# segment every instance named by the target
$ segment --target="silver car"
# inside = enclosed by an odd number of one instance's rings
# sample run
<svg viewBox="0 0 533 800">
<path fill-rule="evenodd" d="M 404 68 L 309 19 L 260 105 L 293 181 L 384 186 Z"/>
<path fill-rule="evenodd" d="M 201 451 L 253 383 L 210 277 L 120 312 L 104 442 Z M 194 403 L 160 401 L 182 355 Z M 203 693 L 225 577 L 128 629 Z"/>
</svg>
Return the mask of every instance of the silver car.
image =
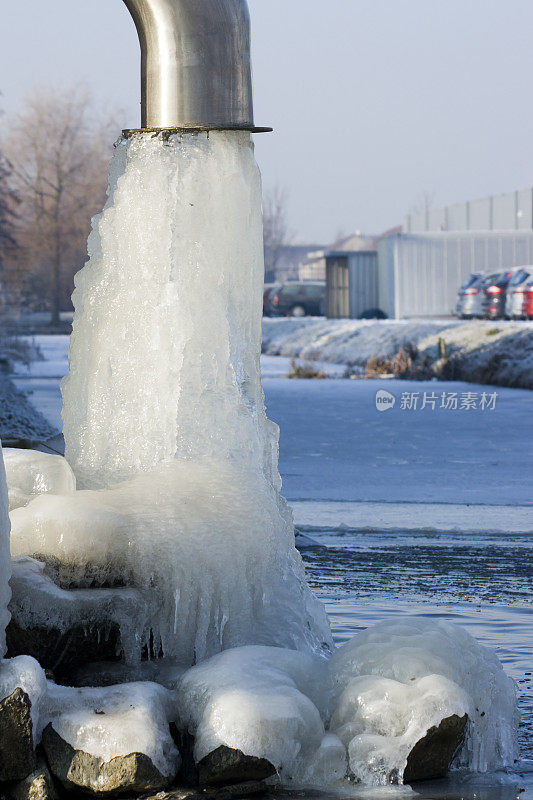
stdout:
<svg viewBox="0 0 533 800">
<path fill-rule="evenodd" d="M 482 287 L 485 273 L 477 272 L 471 274 L 467 280 L 460 288 L 458 292 L 458 300 L 456 308 L 456 314 L 461 319 L 465 319 L 481 317 L 482 313 L 481 303 L 483 294 Z"/>
<path fill-rule="evenodd" d="M 515 269 L 507 288 L 505 308 L 505 316 L 509 319 L 519 319 L 523 318 L 523 310 L 526 284 L 530 281 L 533 276 L 533 266 L 529 265 Z"/>
</svg>

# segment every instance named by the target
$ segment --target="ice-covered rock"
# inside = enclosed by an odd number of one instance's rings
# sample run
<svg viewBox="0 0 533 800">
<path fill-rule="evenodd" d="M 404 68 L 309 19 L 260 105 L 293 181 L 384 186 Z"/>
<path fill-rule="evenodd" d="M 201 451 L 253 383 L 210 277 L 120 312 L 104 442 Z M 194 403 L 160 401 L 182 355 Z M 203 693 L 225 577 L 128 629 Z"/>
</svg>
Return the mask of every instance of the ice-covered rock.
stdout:
<svg viewBox="0 0 533 800">
<path fill-rule="evenodd" d="M 143 593 L 143 605 L 131 611 L 130 620 L 137 635 L 124 650 L 130 664 L 139 661 L 142 648 L 153 641 L 153 651 L 190 665 L 223 649 L 248 644 L 268 644 L 303 650 L 330 651 L 331 636 L 323 608 L 306 585 L 303 564 L 294 546 L 294 531 L 290 512 L 261 472 L 245 470 L 230 463 L 205 458 L 198 462 L 173 459 L 146 473 L 109 489 L 79 491 L 65 495 L 42 495 L 11 513 L 11 548 L 13 556 L 28 555 L 49 562 L 59 562 L 74 585 L 113 585 L 119 582 Z"/>
<path fill-rule="evenodd" d="M 133 589 L 118 587 L 112 589 L 66 590 L 59 588 L 46 573 L 44 564 L 28 557 L 17 557 L 12 560 L 11 590 L 12 595 L 9 607 L 12 617 L 7 629 L 8 656 L 32 655 L 44 668 L 53 670 L 56 677 L 71 676 L 73 670 L 89 662 L 114 661 L 123 649 L 132 649 L 136 635 L 132 621 L 139 618 L 144 603 L 141 594 Z"/>
<path fill-rule="evenodd" d="M 29 698 L 31 719 L 34 743 L 38 744 L 43 727 L 46 723 L 46 718 L 41 711 L 47 694 L 47 683 L 44 671 L 34 658 L 27 656 L 21 656 L 0 661 L 0 699 L 5 699 L 19 689 Z"/>
<path fill-rule="evenodd" d="M 468 714 L 467 736 L 457 762 L 477 772 L 511 765 L 516 755 L 516 701 L 514 684 L 505 674 L 496 656 L 481 646 L 466 631 L 443 621 L 405 618 L 400 621 L 385 622 L 366 630 L 338 649 L 329 663 L 333 683 L 331 731 L 337 733 L 348 749 L 351 772 L 364 783 L 385 784 L 402 778 L 409 754 L 433 727 L 439 727 L 443 720 L 454 715 L 461 718 Z"/>
<path fill-rule="evenodd" d="M 0 661 L 0 781 L 18 781 L 23 779 L 35 768 L 35 747 L 39 741 L 44 719 L 41 711 L 46 692 L 46 680 L 43 670 L 33 658 L 24 656 L 17 658 Z"/>
<path fill-rule="evenodd" d="M 346 770 L 346 752 L 338 737 L 326 735 L 323 721 L 327 701 L 328 673 L 325 662 L 316 657 L 279 648 L 259 647 L 244 647 L 226 651 L 190 669 L 180 680 L 177 690 L 178 726 L 195 737 L 194 758 L 199 765 L 222 747 L 272 764 L 283 781 L 310 781 L 317 764 L 323 772 L 327 771 L 329 783 L 344 777 Z"/>
<path fill-rule="evenodd" d="M 468 717 L 466 713 L 462 718 L 455 714 L 443 719 L 440 724 L 429 729 L 423 738 L 417 742 L 409 754 L 407 760 L 403 775 L 403 783 L 442 778 L 448 775 L 454 759 L 464 742 Z"/>
<path fill-rule="evenodd" d="M 58 794 L 52 777 L 45 761 L 41 758 L 37 762 L 36 768 L 26 777 L 22 780 L 10 786 L 8 794 L 10 800 L 58 800 Z"/>
<path fill-rule="evenodd" d="M 8 610 L 8 605 L 11 594 L 9 583 L 11 572 L 10 543 L 10 523 L 8 515 L 8 494 L 2 447 L 0 442 L 0 658 L 4 657 L 6 650 L 6 644 L 5 631 L 10 618 Z"/>
<path fill-rule="evenodd" d="M 25 778 L 36 766 L 36 760 L 33 736 L 33 725 L 31 715 L 31 702 L 27 694 L 20 688 L 16 688 L 14 692 L 0 701 L 0 782 L 13 781 L 19 781 Z"/>
<path fill-rule="evenodd" d="M 48 685 L 47 714 L 50 721 L 43 734 L 43 744 L 52 773 L 69 789 L 79 789 L 99 794 L 154 791 L 168 786 L 179 771 L 180 756 L 170 734 L 169 723 L 173 713 L 173 705 L 170 693 L 162 687 L 152 683 L 133 683 L 123 686 L 76 689 Z"/>
<path fill-rule="evenodd" d="M 9 448 L 4 451 L 4 459 L 8 489 L 9 505 L 10 511 L 26 504 L 35 497 L 44 493 L 63 494 L 75 491 L 76 487 L 75 476 L 66 459 L 59 455 L 43 453 L 35 450 Z"/>
</svg>

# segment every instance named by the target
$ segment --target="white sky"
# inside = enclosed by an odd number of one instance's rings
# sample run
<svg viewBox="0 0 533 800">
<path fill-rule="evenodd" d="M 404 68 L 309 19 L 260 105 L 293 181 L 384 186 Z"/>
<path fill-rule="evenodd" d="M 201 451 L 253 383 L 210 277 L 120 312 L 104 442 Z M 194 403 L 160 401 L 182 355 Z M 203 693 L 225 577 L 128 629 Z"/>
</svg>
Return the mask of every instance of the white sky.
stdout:
<svg viewBox="0 0 533 800">
<path fill-rule="evenodd" d="M 424 190 L 434 193 L 436 205 L 533 185 L 533 108 L 531 87 L 533 74 L 533 2 L 527 0 L 249 0 L 253 29 L 256 123 L 275 126 L 275 134 L 256 136 L 257 154 L 266 185 L 283 184 L 290 193 L 291 222 L 300 240 L 329 241 L 340 231 L 379 232 L 398 223 Z M 21 104 L 25 93 L 37 86 L 87 80 L 99 106 L 121 109 L 122 127 L 138 126 L 138 46 L 132 21 L 120 0 L 4 0 L 0 34 L 0 103 L 8 114 Z"/>
</svg>

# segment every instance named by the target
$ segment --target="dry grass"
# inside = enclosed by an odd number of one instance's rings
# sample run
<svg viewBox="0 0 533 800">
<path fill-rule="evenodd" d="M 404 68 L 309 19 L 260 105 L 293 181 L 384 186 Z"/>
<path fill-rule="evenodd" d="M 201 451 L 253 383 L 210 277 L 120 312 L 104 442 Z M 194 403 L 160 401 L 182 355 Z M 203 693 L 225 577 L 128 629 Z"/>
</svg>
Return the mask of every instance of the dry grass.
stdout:
<svg viewBox="0 0 533 800">
<path fill-rule="evenodd" d="M 316 369 L 312 362 L 306 361 L 300 362 L 296 359 L 292 357 L 290 364 L 290 370 L 287 377 L 290 379 L 324 379 L 328 377 L 322 370 Z"/>
</svg>

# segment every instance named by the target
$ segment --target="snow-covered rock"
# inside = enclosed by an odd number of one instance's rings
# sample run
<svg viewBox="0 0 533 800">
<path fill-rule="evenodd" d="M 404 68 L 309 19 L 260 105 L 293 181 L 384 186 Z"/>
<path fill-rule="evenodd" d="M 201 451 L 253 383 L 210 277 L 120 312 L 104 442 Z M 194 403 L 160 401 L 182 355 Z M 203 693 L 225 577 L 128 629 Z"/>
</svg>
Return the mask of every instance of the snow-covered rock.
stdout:
<svg viewBox="0 0 533 800">
<path fill-rule="evenodd" d="M 35 450 L 9 448 L 4 451 L 4 461 L 8 486 L 9 506 L 10 511 L 21 506 L 27 505 L 33 498 L 43 493 L 60 494 L 72 492 L 76 489 L 75 477 L 66 459 L 59 455 L 43 453 Z"/>
</svg>

